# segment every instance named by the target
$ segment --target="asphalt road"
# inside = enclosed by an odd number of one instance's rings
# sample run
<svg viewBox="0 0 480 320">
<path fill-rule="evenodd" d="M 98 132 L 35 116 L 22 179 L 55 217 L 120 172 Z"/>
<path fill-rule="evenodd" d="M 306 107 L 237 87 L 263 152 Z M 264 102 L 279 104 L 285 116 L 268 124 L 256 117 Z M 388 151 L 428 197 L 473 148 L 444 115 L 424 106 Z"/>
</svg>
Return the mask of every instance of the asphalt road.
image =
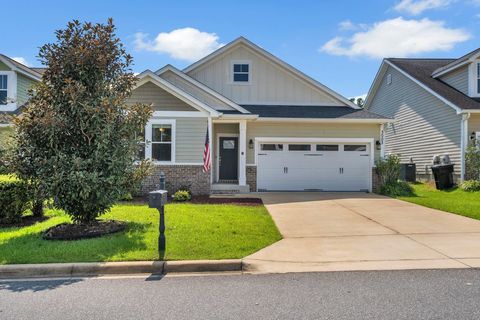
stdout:
<svg viewBox="0 0 480 320">
<path fill-rule="evenodd" d="M 0 319 L 119 319 L 301 319 L 480 319 L 480 270 L 461 270 L 351 272 L 290 274 L 276 275 L 169 276 L 161 278 L 84 279 L 0 281 Z"/>
</svg>

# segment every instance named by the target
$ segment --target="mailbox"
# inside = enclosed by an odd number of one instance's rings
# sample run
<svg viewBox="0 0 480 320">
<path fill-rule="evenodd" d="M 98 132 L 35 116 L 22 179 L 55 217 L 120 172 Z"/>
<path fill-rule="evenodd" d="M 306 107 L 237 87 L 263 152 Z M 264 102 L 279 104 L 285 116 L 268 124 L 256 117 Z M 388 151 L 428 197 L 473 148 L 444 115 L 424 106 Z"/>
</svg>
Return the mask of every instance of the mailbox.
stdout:
<svg viewBox="0 0 480 320">
<path fill-rule="evenodd" d="M 149 192 L 149 207 L 152 208 L 160 208 L 166 204 L 167 202 L 167 191 L 165 190 L 154 190 L 156 191 Z"/>
</svg>

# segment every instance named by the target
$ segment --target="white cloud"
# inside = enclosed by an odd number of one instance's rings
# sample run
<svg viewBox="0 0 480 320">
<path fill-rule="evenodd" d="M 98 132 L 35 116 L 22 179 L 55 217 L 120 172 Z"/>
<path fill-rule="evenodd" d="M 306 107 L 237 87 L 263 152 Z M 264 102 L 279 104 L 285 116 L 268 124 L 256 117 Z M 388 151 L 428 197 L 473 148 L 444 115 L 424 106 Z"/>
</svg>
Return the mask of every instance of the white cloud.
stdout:
<svg viewBox="0 0 480 320">
<path fill-rule="evenodd" d="M 197 60 L 205 56 L 224 45 L 224 44 L 218 42 L 219 38 L 215 33 L 209 33 L 200 31 L 197 29 L 189 27 L 185 28 L 176 29 L 170 32 L 163 32 L 158 34 L 155 39 L 151 40 L 148 39 L 148 35 L 144 33 L 136 33 L 134 42 L 136 50 L 141 51 L 149 51 L 167 54 L 176 59 L 192 62 Z"/>
<path fill-rule="evenodd" d="M 348 56 L 352 57 L 357 56 L 365 56 L 374 58 L 393 57 L 405 57 L 435 51 L 447 51 L 452 49 L 455 44 L 466 41 L 472 36 L 462 29 L 454 29 L 445 27 L 443 21 L 433 21 L 426 18 L 419 20 L 406 20 L 401 17 L 376 23 L 365 31 L 354 33 L 350 38 L 336 37 L 324 44 L 319 51 L 335 55 Z"/>
<path fill-rule="evenodd" d="M 425 11 L 430 9 L 434 9 L 448 6 L 454 1 L 452 0 L 402 0 L 393 8 L 396 10 L 401 12 L 405 12 L 414 15 L 418 15 Z"/>
<path fill-rule="evenodd" d="M 12 57 L 12 59 L 26 66 L 30 66 L 26 59 L 22 57 Z"/>
<path fill-rule="evenodd" d="M 345 20 L 341 22 L 340 22 L 338 26 L 341 31 L 348 31 L 362 29 L 366 29 L 367 27 L 367 25 L 363 24 L 356 24 L 349 20 Z"/>
</svg>

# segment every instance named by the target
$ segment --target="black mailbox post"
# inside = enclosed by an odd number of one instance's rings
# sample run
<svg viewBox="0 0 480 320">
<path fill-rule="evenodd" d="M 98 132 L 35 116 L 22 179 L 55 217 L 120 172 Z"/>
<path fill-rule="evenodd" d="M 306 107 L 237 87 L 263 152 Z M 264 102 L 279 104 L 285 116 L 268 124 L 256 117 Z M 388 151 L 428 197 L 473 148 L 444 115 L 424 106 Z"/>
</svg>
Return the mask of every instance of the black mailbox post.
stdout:
<svg viewBox="0 0 480 320">
<path fill-rule="evenodd" d="M 165 230 L 165 222 L 164 218 L 165 212 L 165 205 L 167 202 L 167 190 L 156 190 L 149 193 L 149 208 L 156 208 L 159 212 L 159 231 L 158 246 L 159 254 L 160 256 L 162 251 L 165 252 L 166 245 Z"/>
</svg>

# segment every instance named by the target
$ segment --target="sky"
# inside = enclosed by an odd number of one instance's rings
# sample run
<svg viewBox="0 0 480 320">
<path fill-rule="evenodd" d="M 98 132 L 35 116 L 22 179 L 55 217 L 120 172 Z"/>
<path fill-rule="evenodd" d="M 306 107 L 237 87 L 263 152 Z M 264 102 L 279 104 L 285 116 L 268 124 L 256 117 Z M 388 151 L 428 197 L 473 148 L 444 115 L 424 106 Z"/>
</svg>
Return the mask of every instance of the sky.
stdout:
<svg viewBox="0 0 480 320">
<path fill-rule="evenodd" d="M 184 1 L 180 0 L 158 1 L 89 0 L 75 1 L 48 1 L 0 0 L 6 12 L 16 13 L 3 15 L 1 25 L 10 27 L 3 28 L 0 52 L 30 66 L 41 66 L 36 58 L 40 45 L 55 41 L 54 31 L 65 27 L 66 23 L 74 18 L 81 21 L 104 22 L 111 16 L 117 28 L 117 33 L 134 59 L 133 71 L 156 70 L 169 63 L 181 69 L 205 55 L 240 36 L 244 36 L 276 56 L 346 97 L 362 96 L 367 92 L 384 57 L 459 57 L 480 47 L 480 0 L 342 0 L 306 1 L 300 0 Z"/>
</svg>

